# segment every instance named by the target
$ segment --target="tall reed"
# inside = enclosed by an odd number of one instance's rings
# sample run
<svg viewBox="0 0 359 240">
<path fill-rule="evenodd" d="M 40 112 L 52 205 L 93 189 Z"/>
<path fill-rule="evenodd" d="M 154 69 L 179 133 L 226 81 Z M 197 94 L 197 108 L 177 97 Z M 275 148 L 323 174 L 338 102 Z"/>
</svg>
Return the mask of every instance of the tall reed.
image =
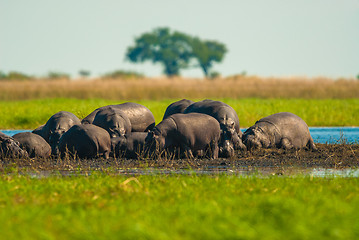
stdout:
<svg viewBox="0 0 359 240">
<path fill-rule="evenodd" d="M 0 100 L 17 100 L 51 98 L 71 98 L 84 99 L 99 98 L 113 100 L 125 99 L 140 100 L 142 99 L 153 100 L 187 98 L 193 99 L 208 98 L 232 98 L 236 99 L 247 98 L 294 98 L 319 99 L 334 98 L 336 99 L 359 98 L 359 81 L 352 79 L 340 79 L 336 80 L 324 78 L 316 78 L 312 79 L 304 78 L 265 78 L 253 77 L 236 76 L 232 77 L 211 80 L 182 78 L 153 78 L 131 79 L 103 79 L 81 80 L 61 80 L 47 81 L 43 80 L 23 81 L 0 81 Z"/>
</svg>

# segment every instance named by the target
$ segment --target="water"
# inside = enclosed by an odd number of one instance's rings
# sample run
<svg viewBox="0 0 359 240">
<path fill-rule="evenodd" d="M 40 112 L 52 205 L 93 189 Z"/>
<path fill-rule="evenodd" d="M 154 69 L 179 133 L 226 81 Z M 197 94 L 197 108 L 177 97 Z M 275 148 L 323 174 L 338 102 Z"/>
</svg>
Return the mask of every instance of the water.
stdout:
<svg viewBox="0 0 359 240">
<path fill-rule="evenodd" d="M 309 129 L 312 137 L 315 143 L 329 143 L 333 144 L 342 142 L 344 139 L 346 143 L 359 143 L 359 127 L 310 127 Z M 2 132 L 10 136 L 12 136 L 20 132 L 28 132 L 32 130 L 0 130 Z M 247 129 L 241 129 L 243 132 Z"/>
<path fill-rule="evenodd" d="M 330 177 L 359 178 L 359 169 L 357 168 L 336 169 L 320 168 L 296 168 L 290 167 L 286 168 L 270 167 L 246 168 L 245 167 L 241 168 L 232 169 L 225 167 L 221 168 L 213 167 L 215 168 L 197 169 L 199 170 L 173 169 L 150 168 L 144 169 L 136 168 L 124 169 L 111 172 L 113 174 L 133 176 L 140 175 L 169 175 L 173 174 L 190 175 L 194 174 L 199 175 L 215 175 L 219 174 L 246 177 L 255 177 L 264 178 L 272 176 L 306 176 L 322 178 Z M 58 171 L 48 170 L 39 170 L 35 171 L 27 171 L 19 174 L 28 175 L 33 178 L 41 178 L 53 176 L 89 176 L 98 171 L 98 170 L 80 172 L 71 170 L 62 170 Z"/>
</svg>

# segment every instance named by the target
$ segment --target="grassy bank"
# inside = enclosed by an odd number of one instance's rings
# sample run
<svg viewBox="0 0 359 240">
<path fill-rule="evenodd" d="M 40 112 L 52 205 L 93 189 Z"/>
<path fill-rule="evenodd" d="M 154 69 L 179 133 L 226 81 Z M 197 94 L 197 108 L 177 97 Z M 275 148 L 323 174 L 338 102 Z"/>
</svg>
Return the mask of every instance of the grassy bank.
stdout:
<svg viewBox="0 0 359 240">
<path fill-rule="evenodd" d="M 277 112 L 288 111 L 296 114 L 304 119 L 309 126 L 359 126 L 359 99 L 261 99 L 257 98 L 239 99 L 219 98 L 221 99 L 215 99 L 225 102 L 234 108 L 239 116 L 241 127 L 247 127 L 253 125 L 257 120 L 261 118 Z M 61 99 L 46 99 L 32 100 L 10 101 L 0 101 L 0 129 L 33 129 L 46 122 L 50 116 L 57 112 L 62 110 L 72 112 L 80 118 L 84 117 L 95 109 L 99 107 L 111 104 L 118 104 L 126 101 L 99 99 Z M 144 105 L 150 109 L 153 113 L 157 123 L 161 121 L 166 108 L 170 103 L 179 99 L 165 100 L 133 100 L 133 101 Z M 192 99 L 196 101 L 202 99 Z"/>
<path fill-rule="evenodd" d="M 82 176 L 37 178 L 15 175 L 0 175 L 0 231 L 3 239 L 356 239 L 359 233 L 359 225 L 357 214 L 359 210 L 359 178 L 346 178 L 274 177 L 268 178 L 227 176 L 165 175 L 131 177 L 97 173 L 88 177 Z"/>
</svg>

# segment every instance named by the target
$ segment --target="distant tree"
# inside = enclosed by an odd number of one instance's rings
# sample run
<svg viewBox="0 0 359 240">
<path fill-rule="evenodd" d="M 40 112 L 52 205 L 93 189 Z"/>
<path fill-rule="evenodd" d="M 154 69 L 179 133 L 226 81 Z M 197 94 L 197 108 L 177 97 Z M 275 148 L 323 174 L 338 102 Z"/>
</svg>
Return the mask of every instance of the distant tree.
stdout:
<svg viewBox="0 0 359 240">
<path fill-rule="evenodd" d="M 126 58 L 133 62 L 138 62 L 151 61 L 154 63 L 161 63 L 164 68 L 164 73 L 168 76 L 172 76 L 179 75 L 181 69 L 188 67 L 188 64 L 191 58 L 191 48 L 189 44 L 189 40 L 187 35 L 177 32 L 172 33 L 168 28 L 158 28 L 153 31 L 149 33 L 144 33 L 139 37 L 135 39 L 135 45 L 130 47 L 127 49 Z"/>
<path fill-rule="evenodd" d="M 211 73 L 210 74 L 210 70 L 212 67 L 214 62 L 220 62 L 222 61 L 227 50 L 225 45 L 216 41 L 203 41 L 196 37 L 191 40 L 192 54 L 193 58 L 197 61 L 204 74 L 207 78 L 209 77 L 213 77 Z"/>
<path fill-rule="evenodd" d="M 51 71 L 49 73 L 48 71 L 47 77 L 50 79 L 70 79 L 70 75 L 66 73 L 61 72 L 57 72 Z"/>
<path fill-rule="evenodd" d="M 33 77 L 23 73 L 16 71 L 11 71 L 6 75 L 5 73 L 4 76 L 3 76 L 5 80 L 29 80 L 33 78 Z"/>
<path fill-rule="evenodd" d="M 7 76 L 6 73 L 5 73 L 1 71 L 0 72 L 0 79 L 6 79 Z"/>
<path fill-rule="evenodd" d="M 214 62 L 220 62 L 222 61 L 227 50 L 224 44 L 214 41 L 202 41 L 197 37 L 193 37 L 183 33 L 175 31 L 176 32 L 172 32 L 167 28 L 157 28 L 151 32 L 142 34 L 141 36 L 135 39 L 135 45 L 130 47 L 127 49 L 126 58 L 135 63 L 139 62 L 150 61 L 154 63 L 161 63 L 164 67 L 164 73 L 169 76 L 179 75 L 181 69 L 188 68 L 193 61 L 195 62 L 195 67 L 200 67 L 203 71 L 206 77 L 210 77 L 210 70 L 212 67 Z"/>
<path fill-rule="evenodd" d="M 91 72 L 87 70 L 80 70 L 79 73 L 80 76 L 83 77 L 89 77 L 91 74 Z"/>
<path fill-rule="evenodd" d="M 140 73 L 133 71 L 116 70 L 102 75 L 103 78 L 113 78 L 111 79 L 120 78 L 140 78 L 144 77 L 144 75 Z"/>
</svg>

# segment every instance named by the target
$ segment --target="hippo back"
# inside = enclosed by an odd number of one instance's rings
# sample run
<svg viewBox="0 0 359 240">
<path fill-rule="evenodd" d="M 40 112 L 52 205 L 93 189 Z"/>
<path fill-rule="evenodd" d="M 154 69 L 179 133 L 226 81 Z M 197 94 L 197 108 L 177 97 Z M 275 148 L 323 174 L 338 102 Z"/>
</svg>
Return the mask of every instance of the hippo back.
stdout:
<svg viewBox="0 0 359 240">
<path fill-rule="evenodd" d="M 104 108 L 99 110 L 96 115 L 94 119 L 93 124 L 98 126 L 104 129 L 109 133 L 111 137 L 117 137 L 125 135 L 127 133 L 131 132 L 131 123 L 128 118 L 126 113 L 125 113 L 117 108 L 111 107 L 107 108 Z"/>
<path fill-rule="evenodd" d="M 92 158 L 100 155 L 108 159 L 109 154 L 111 150 L 111 141 L 110 136 L 106 130 L 102 128 L 95 125 L 89 124 L 80 124 L 72 126 L 61 138 L 59 144 L 59 149 L 62 155 L 68 150 L 70 153 L 75 154 L 75 153 L 81 158 Z"/>
<path fill-rule="evenodd" d="M 165 119 L 174 114 L 179 113 L 183 113 L 187 107 L 188 107 L 195 102 L 190 100 L 184 99 L 183 99 L 176 102 L 171 103 L 166 109 L 165 113 L 164 114 L 163 119 Z"/>
<path fill-rule="evenodd" d="M 256 124 L 267 123 L 272 124 L 273 128 L 279 131 L 281 138 L 289 138 L 293 140 L 292 144 L 295 146 L 304 146 L 308 143 L 308 138 L 311 138 L 308 126 L 303 119 L 296 115 L 292 113 L 288 112 L 280 112 L 263 118 L 257 121 Z"/>
<path fill-rule="evenodd" d="M 70 112 L 64 111 L 60 111 L 51 116 L 50 118 L 42 128 L 42 137 L 48 142 L 50 142 L 50 136 L 56 132 L 60 132 L 60 135 L 57 140 L 61 137 L 61 135 L 73 126 L 73 125 L 80 124 L 80 119 L 72 113 Z"/>
<path fill-rule="evenodd" d="M 19 142 L 21 148 L 26 150 L 30 158 L 38 157 L 42 158 L 46 158 L 50 156 L 51 154 L 51 148 L 49 144 L 40 136 L 37 134 L 29 132 L 23 132 L 16 134 L 12 137 Z"/>
<path fill-rule="evenodd" d="M 127 115 L 127 117 L 131 123 L 131 131 L 134 132 L 144 132 L 152 129 L 155 125 L 155 119 L 151 111 L 146 107 L 140 104 L 129 102 L 120 104 L 116 105 L 110 105 L 98 108 L 91 113 L 82 120 L 83 125 L 84 124 L 89 123 L 93 123 L 93 122 L 98 111 L 111 108 L 119 109 L 120 110 Z"/>
<path fill-rule="evenodd" d="M 18 157 L 22 158 L 24 157 L 28 157 L 28 156 L 27 152 L 23 150 L 20 146 L 20 143 L 13 138 L 1 132 L 0 133 L 0 158 L 5 157 Z"/>
<path fill-rule="evenodd" d="M 229 121 L 232 120 L 234 124 L 234 126 L 228 126 L 230 127 L 234 127 L 235 131 L 239 134 L 240 134 L 240 128 L 239 119 L 237 114 L 233 108 L 227 104 L 223 103 L 223 102 L 206 99 L 202 101 L 196 102 L 192 104 L 185 109 L 184 113 L 189 113 L 194 112 L 206 114 L 211 116 L 215 118 L 221 125 L 225 125 L 229 124 Z"/>
</svg>

